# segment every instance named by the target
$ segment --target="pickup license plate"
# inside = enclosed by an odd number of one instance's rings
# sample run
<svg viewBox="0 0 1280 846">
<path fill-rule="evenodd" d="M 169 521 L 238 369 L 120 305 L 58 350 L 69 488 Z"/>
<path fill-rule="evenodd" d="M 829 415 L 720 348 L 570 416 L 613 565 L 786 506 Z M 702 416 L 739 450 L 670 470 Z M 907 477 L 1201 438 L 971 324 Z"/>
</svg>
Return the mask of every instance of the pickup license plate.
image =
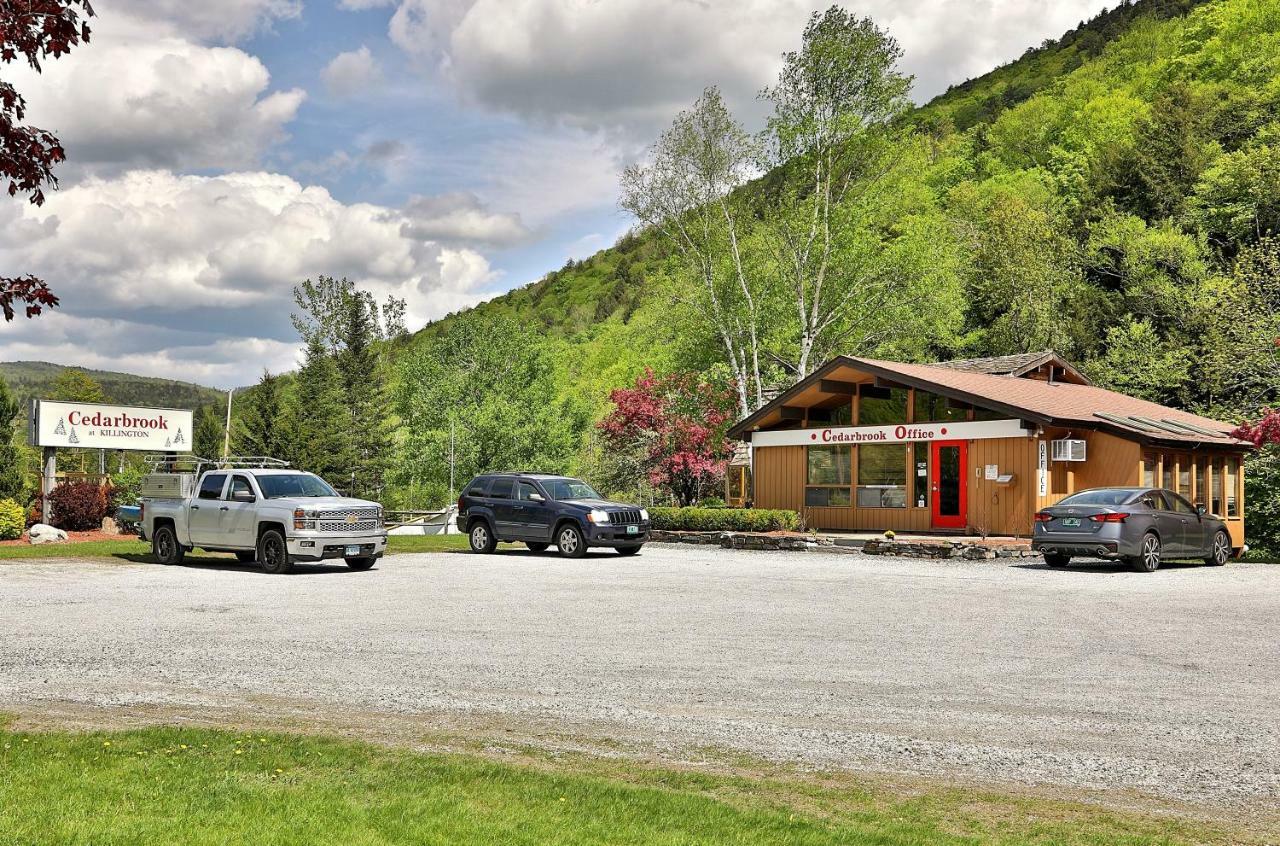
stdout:
<svg viewBox="0 0 1280 846">
<path fill-rule="evenodd" d="M 1067 517 L 1062 519 L 1062 525 L 1065 527 L 1079 527 L 1081 524 L 1081 518 Z"/>
<path fill-rule="evenodd" d="M 626 530 L 627 534 L 637 534 L 639 531 L 639 527 L 636 525 L 627 525 Z"/>
<path fill-rule="evenodd" d="M 345 556 L 359 556 L 361 549 L 359 545 L 349 545 L 345 547 Z"/>
</svg>

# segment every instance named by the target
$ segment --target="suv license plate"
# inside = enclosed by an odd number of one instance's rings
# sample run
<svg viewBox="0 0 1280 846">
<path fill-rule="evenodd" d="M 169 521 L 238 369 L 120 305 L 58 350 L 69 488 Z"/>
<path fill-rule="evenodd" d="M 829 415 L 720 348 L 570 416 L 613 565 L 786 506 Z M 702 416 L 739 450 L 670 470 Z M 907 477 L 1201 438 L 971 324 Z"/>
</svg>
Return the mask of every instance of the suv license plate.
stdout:
<svg viewBox="0 0 1280 846">
<path fill-rule="evenodd" d="M 359 556 L 361 549 L 359 545 L 349 545 L 345 547 L 345 556 Z"/>
<path fill-rule="evenodd" d="M 639 527 L 635 525 L 627 525 L 626 530 L 627 534 L 637 534 L 639 531 Z"/>
<path fill-rule="evenodd" d="M 1080 518 L 1068 517 L 1062 519 L 1062 525 L 1065 527 L 1078 527 L 1082 524 Z"/>
</svg>

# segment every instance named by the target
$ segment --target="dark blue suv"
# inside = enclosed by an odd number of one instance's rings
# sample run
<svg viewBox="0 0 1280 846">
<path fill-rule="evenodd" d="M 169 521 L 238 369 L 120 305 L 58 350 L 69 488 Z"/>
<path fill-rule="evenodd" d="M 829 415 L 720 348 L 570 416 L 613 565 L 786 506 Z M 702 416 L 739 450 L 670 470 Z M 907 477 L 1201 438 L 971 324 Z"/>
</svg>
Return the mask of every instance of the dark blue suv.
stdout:
<svg viewBox="0 0 1280 846">
<path fill-rule="evenodd" d="M 531 551 L 540 552 L 554 544 L 562 555 L 575 558 L 584 555 L 588 547 L 612 547 L 625 556 L 637 553 L 647 539 L 650 525 L 647 511 L 641 507 L 604 500 L 587 482 L 561 476 L 529 473 L 498 473 L 478 476 L 468 483 L 458 501 L 457 527 L 469 535 L 471 550 L 481 553 L 493 552 L 498 542 L 523 542 Z"/>
</svg>

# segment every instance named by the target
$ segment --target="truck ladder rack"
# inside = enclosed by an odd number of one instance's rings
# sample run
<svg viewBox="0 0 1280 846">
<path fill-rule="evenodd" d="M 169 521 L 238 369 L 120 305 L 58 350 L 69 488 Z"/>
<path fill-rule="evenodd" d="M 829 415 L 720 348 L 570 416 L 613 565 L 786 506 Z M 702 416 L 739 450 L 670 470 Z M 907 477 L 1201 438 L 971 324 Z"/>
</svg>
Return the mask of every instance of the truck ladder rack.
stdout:
<svg viewBox="0 0 1280 846">
<path fill-rule="evenodd" d="M 192 455 L 146 454 L 143 460 L 156 472 L 185 473 L 199 473 L 207 469 L 284 469 L 290 467 L 289 462 L 276 458 L 264 456 L 232 456 L 216 459 L 210 459 Z"/>
</svg>

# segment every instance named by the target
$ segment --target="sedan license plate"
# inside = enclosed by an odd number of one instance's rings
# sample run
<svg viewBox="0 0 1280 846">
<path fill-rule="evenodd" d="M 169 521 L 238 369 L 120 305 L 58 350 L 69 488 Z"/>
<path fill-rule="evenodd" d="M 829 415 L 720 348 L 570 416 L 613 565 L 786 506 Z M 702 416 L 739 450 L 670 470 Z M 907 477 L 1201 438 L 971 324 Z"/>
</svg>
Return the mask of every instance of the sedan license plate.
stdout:
<svg viewBox="0 0 1280 846">
<path fill-rule="evenodd" d="M 635 525 L 627 525 L 626 530 L 627 534 L 637 534 L 639 531 L 639 527 Z"/>
<path fill-rule="evenodd" d="M 1078 527 L 1082 524 L 1080 518 L 1071 517 L 1062 518 L 1062 525 L 1065 527 Z"/>
<path fill-rule="evenodd" d="M 345 547 L 345 556 L 355 556 L 359 555 L 361 550 L 359 545 L 349 545 Z"/>
</svg>

